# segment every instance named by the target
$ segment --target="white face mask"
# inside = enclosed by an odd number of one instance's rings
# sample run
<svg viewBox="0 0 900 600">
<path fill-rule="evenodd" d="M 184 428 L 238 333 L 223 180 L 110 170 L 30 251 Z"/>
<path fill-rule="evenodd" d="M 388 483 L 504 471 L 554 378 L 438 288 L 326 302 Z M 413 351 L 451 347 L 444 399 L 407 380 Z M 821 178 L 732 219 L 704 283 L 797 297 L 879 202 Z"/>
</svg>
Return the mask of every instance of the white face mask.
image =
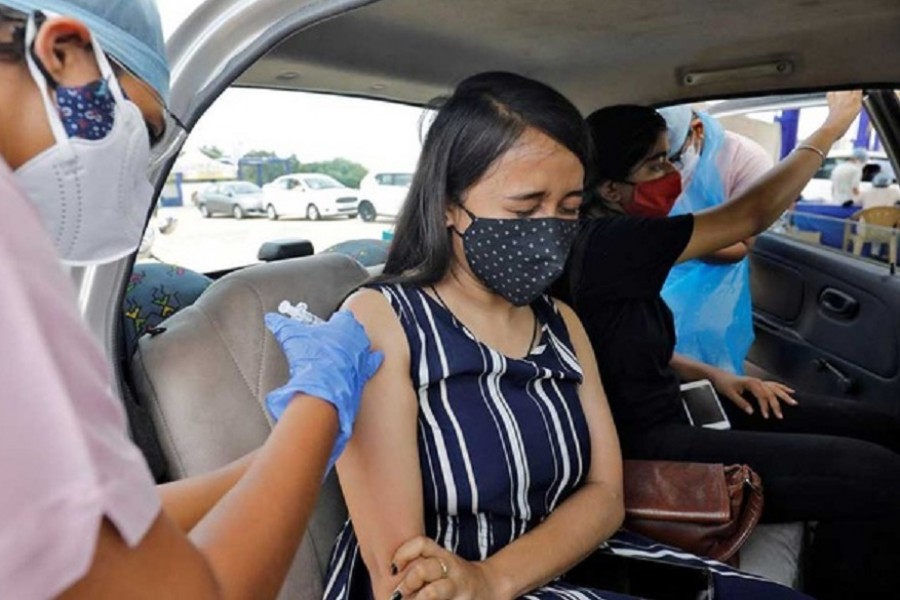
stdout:
<svg viewBox="0 0 900 600">
<path fill-rule="evenodd" d="M 153 189 L 147 177 L 150 155 L 149 138 L 140 108 L 126 99 L 109 63 L 96 38 L 92 43 L 100 71 L 114 99 L 114 123 L 108 133 L 98 141 L 69 136 L 48 90 L 48 82 L 28 50 L 26 56 L 29 70 L 41 93 L 56 144 L 17 169 L 15 178 L 37 208 L 63 262 L 73 266 L 85 266 L 110 262 L 134 253 L 141 240 L 153 195 Z M 27 26 L 26 47 L 30 48 L 37 33 L 33 16 Z"/>
</svg>

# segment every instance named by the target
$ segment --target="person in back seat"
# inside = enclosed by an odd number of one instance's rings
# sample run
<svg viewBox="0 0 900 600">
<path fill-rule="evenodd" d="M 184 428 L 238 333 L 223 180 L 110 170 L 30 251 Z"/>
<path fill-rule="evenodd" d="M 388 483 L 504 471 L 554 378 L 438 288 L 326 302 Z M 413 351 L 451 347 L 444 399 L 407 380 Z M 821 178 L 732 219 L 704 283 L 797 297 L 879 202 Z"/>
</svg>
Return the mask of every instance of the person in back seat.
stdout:
<svg viewBox="0 0 900 600">
<path fill-rule="evenodd" d="M 617 437 L 586 332 L 572 310 L 545 293 L 562 271 L 577 229 L 591 144 L 582 116 L 566 98 L 541 83 L 508 73 L 486 73 L 463 80 L 433 119 L 382 277 L 345 303 L 368 329 L 374 346 L 386 354 L 384 366 L 366 387 L 356 431 L 337 467 L 351 519 L 336 542 L 326 583 L 325 599 L 454 598 L 616 599 L 623 596 L 559 579 L 582 559 L 597 550 L 709 568 L 717 598 L 796 598 L 799 593 L 619 530 L 623 517 L 622 465 Z"/>
<path fill-rule="evenodd" d="M 635 105 L 603 108 L 587 118 L 595 144 L 596 195 L 584 208 L 588 220 L 575 243 L 561 294 L 571 299 L 586 328 L 594 350 L 626 458 L 749 465 L 760 474 L 766 491 L 762 520 L 770 522 L 819 521 L 810 555 L 811 569 L 804 585 L 817 598 L 878 598 L 895 596 L 900 550 L 900 424 L 895 417 L 861 402 L 801 395 L 797 405 L 792 390 L 780 384 L 735 375 L 685 357 L 673 357 L 675 338 L 672 314 L 659 293 L 673 265 L 731 245 L 765 230 L 791 203 L 818 168 L 831 145 L 844 134 L 860 109 L 860 93 L 830 94 L 830 114 L 824 125 L 793 153 L 732 201 L 699 213 L 666 218 L 680 191 L 680 176 L 669 161 L 666 122 L 655 110 Z M 733 429 L 725 431 L 690 426 L 678 392 L 681 380 L 710 379 L 721 396 Z"/>
<path fill-rule="evenodd" d="M 329 460 L 341 452 L 358 406 L 361 388 L 379 364 L 362 327 L 346 312 L 314 328 L 273 316 L 267 321 L 289 357 L 292 380 L 273 397 L 270 409 L 280 420 L 268 442 L 255 454 L 216 473 L 157 489 L 141 454 L 129 439 L 123 407 L 113 395 L 109 365 L 80 316 L 72 283 L 59 262 L 92 266 L 134 253 L 153 194 L 146 176 L 151 138 L 164 135 L 168 73 L 158 12 L 152 0 L 0 0 L 0 200 L 5 214 L 0 223 L 0 387 L 0 594 L 4 599 L 85 598 L 274 598 L 299 546 Z"/>
</svg>

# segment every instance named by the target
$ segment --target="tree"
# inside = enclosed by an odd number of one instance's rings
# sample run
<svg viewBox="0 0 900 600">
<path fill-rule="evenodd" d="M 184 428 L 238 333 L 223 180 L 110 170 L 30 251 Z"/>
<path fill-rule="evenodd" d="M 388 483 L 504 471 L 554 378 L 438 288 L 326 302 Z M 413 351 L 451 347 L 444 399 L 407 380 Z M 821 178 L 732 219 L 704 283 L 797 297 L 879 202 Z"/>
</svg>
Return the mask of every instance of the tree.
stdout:
<svg viewBox="0 0 900 600">
<path fill-rule="evenodd" d="M 368 171 L 363 165 L 343 158 L 336 158 L 329 161 L 323 162 L 307 163 L 300 165 L 298 172 L 305 173 L 318 173 L 328 175 L 339 181 L 345 185 L 352 188 L 358 188 L 363 178 L 367 175 Z"/>
<path fill-rule="evenodd" d="M 239 179 L 264 185 L 273 181 L 280 176 L 293 173 L 315 173 L 328 175 L 347 186 L 353 188 L 358 188 L 363 178 L 367 175 L 368 171 L 363 165 L 344 158 L 336 158 L 329 161 L 309 163 L 301 163 L 295 155 L 285 158 L 279 158 L 274 152 L 259 150 L 254 150 L 244 155 L 240 162 Z"/>
</svg>

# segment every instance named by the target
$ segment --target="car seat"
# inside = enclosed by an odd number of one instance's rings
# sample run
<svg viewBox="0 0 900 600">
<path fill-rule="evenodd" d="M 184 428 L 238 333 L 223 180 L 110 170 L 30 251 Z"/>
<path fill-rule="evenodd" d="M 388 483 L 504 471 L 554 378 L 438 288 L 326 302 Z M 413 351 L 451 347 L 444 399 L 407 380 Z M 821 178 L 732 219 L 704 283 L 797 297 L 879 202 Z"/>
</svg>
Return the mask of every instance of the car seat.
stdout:
<svg viewBox="0 0 900 600">
<path fill-rule="evenodd" d="M 164 321 L 182 309 L 193 304 L 213 281 L 208 277 L 178 266 L 156 263 L 147 263 L 134 266 L 126 287 L 120 318 L 120 345 L 118 350 L 119 364 L 128 365 L 135 351 L 139 337 L 158 330 Z M 127 379 L 121 389 L 123 402 L 126 409 L 133 441 L 141 450 L 156 480 L 161 483 L 169 480 L 168 466 L 158 441 L 158 434 L 146 406 L 137 401 Z"/>
<path fill-rule="evenodd" d="M 214 283 L 196 303 L 167 320 L 163 333 L 142 337 L 133 361 L 132 375 L 140 402 L 148 404 L 174 479 L 204 474 L 229 463 L 260 447 L 272 428 L 263 403 L 267 393 L 287 380 L 287 364 L 277 344 L 264 327 L 263 316 L 285 300 L 307 303 L 311 312 L 325 319 L 335 310 L 346 295 L 378 272 L 378 267 L 366 271 L 356 260 L 336 252 L 250 267 L 231 274 Z M 323 592 L 323 580 L 334 541 L 346 518 L 346 508 L 334 475 L 326 479 L 313 517 L 280 597 L 295 600 L 320 600 Z M 763 558 L 763 573 L 784 581 L 782 560 L 791 564 L 792 538 L 777 535 L 753 534 L 747 547 Z"/>
<path fill-rule="evenodd" d="M 139 338 L 148 332 L 158 328 L 162 322 L 184 308 L 193 304 L 211 284 L 213 280 L 206 276 L 178 266 L 158 263 L 136 264 L 127 285 L 123 305 L 123 310 L 121 327 L 126 357 L 130 358 L 134 353 Z"/>
<path fill-rule="evenodd" d="M 359 239 L 345 241 L 331 247 L 323 251 L 323 253 L 335 253 L 344 254 L 355 259 L 364 267 L 371 267 L 384 264 L 387 260 L 390 245 L 389 241 L 373 239 Z"/>
<path fill-rule="evenodd" d="M 132 365 L 132 375 L 138 399 L 149 406 L 172 477 L 176 479 L 202 474 L 232 462 L 260 446 L 271 431 L 271 422 L 263 405 L 266 394 L 287 380 L 287 363 L 276 342 L 264 327 L 263 314 L 274 311 L 283 300 L 307 303 L 311 312 L 327 319 L 346 295 L 368 279 L 370 274 L 353 259 L 340 254 L 325 254 L 250 267 L 233 273 L 212 284 L 196 303 L 167 319 L 164 332 L 141 338 Z M 316 510 L 280 597 L 295 600 L 320 600 L 323 592 L 322 582 L 335 538 L 346 518 L 346 510 L 334 475 L 324 484 Z"/>
</svg>

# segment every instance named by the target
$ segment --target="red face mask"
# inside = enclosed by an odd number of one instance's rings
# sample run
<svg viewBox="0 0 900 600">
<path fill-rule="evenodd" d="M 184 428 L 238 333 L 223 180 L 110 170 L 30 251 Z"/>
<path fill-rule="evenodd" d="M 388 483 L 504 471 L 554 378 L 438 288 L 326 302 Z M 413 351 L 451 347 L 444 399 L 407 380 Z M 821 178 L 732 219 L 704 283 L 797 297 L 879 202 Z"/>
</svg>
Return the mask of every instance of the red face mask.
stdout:
<svg viewBox="0 0 900 600">
<path fill-rule="evenodd" d="M 634 196 L 633 201 L 622 208 L 626 213 L 633 216 L 657 218 L 666 217 L 682 192 L 682 181 L 679 173 L 674 171 L 662 177 L 649 181 L 634 184 Z"/>
</svg>

